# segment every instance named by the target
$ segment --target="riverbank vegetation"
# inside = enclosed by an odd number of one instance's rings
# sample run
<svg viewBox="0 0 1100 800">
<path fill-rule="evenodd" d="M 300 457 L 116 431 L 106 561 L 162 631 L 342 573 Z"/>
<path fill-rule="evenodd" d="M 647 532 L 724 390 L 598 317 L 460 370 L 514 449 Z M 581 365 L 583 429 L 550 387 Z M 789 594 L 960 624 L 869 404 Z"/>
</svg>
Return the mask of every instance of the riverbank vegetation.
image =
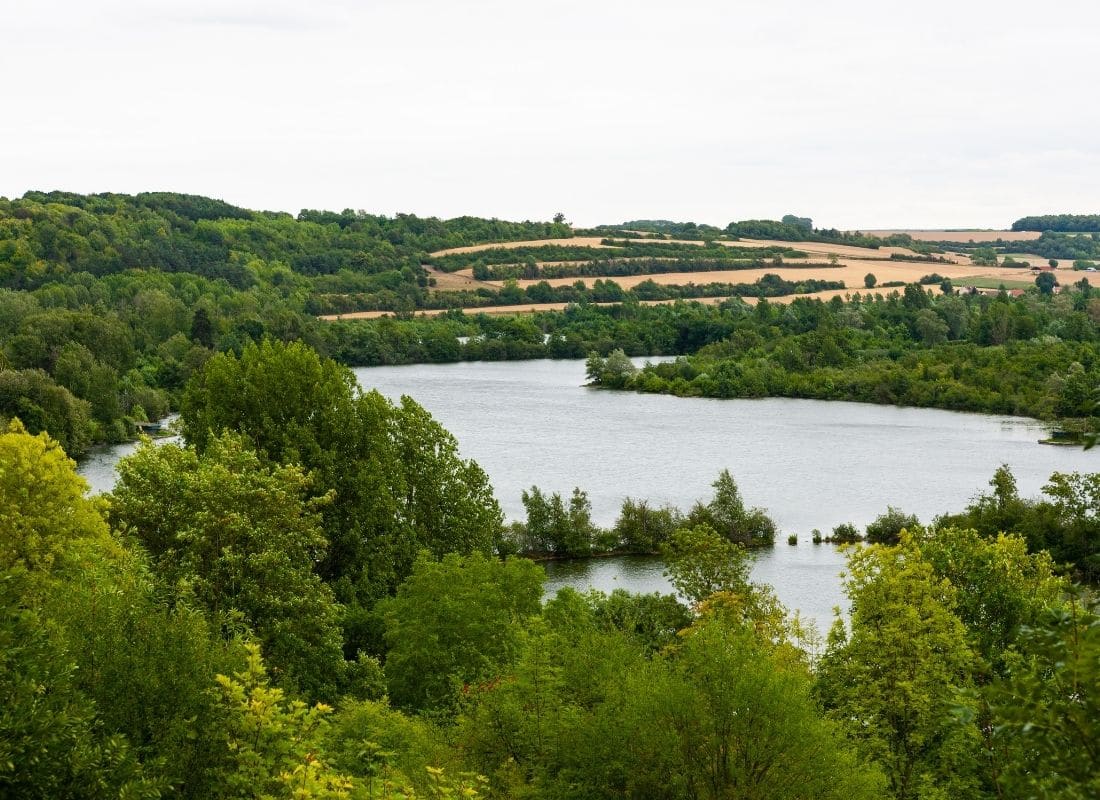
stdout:
<svg viewBox="0 0 1100 800">
<path fill-rule="evenodd" d="M 732 329 L 724 340 L 701 347 L 694 355 L 636 370 L 608 370 L 598 354 L 589 364 L 589 379 L 595 386 L 691 396 L 728 397 L 780 396 L 850 400 L 1031 416 L 1043 419 L 1076 419 L 1079 426 L 1089 426 L 1100 385 L 1100 300 L 1085 280 L 1074 291 L 1051 297 L 1038 293 L 1017 298 L 931 294 L 915 284 L 907 286 L 902 294 L 857 296 L 847 303 L 838 298 L 828 303 L 800 300 L 783 307 L 762 301 L 754 307 L 728 308 Z"/>
<path fill-rule="evenodd" d="M 672 506 L 653 507 L 646 499 L 624 498 L 618 519 L 609 529 L 600 528 L 592 522 L 591 506 L 586 493 L 577 487 L 566 502 L 559 493 L 545 494 L 535 485 L 521 495 L 527 520 L 512 522 L 501 545 L 508 552 L 536 558 L 582 558 L 597 554 L 657 554 L 666 551 L 676 530 L 686 527 L 707 526 L 728 542 L 745 548 L 764 547 L 774 544 L 777 529 L 775 523 L 761 508 L 746 508 L 739 489 L 728 470 L 722 470 L 713 485 L 715 495 L 707 502 L 698 501 L 687 514 Z"/>
<path fill-rule="evenodd" d="M 117 489 L 93 500 L 60 446 L 45 434 L 30 435 L 17 420 L 0 433 L 0 708 L 0 791 L 8 798 L 349 798 L 476 797 L 779 798 L 1086 797 L 1100 788 L 1092 766 L 1100 699 L 1100 616 L 1059 569 L 1071 546 L 1099 542 L 1097 475 L 1052 476 L 1045 501 L 1022 501 L 1004 470 L 970 509 L 922 528 L 892 508 L 867 530 L 880 542 L 851 550 L 846 584 L 852 615 L 840 618 L 827 640 L 749 579 L 749 547 L 776 533 L 764 513 L 746 507 L 730 474 L 718 475 L 714 497 L 686 514 L 627 500 L 616 527 L 618 541 L 661 550 L 677 596 L 561 592 L 543 601 L 543 570 L 531 560 L 502 556 L 511 546 L 490 486 L 479 466 L 460 457 L 454 439 L 409 398 L 397 404 L 357 390 L 350 371 L 304 346 L 267 340 L 207 359 L 183 390 L 183 444 L 146 444 L 120 465 Z M 582 491 L 569 501 L 531 489 L 524 532 L 547 547 L 584 552 L 594 532 Z"/>
</svg>

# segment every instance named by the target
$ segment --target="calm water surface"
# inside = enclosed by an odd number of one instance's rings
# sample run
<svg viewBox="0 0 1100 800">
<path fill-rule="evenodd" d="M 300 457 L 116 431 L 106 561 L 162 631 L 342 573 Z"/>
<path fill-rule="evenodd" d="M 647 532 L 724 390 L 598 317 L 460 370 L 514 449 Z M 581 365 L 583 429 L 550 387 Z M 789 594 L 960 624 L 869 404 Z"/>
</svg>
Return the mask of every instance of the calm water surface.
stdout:
<svg viewBox="0 0 1100 800">
<path fill-rule="evenodd" d="M 753 579 L 773 585 L 782 601 L 828 628 L 833 606 L 844 605 L 838 578 L 845 558 L 834 546 L 810 544 L 810 531 L 851 521 L 862 528 L 892 504 L 927 521 L 943 512 L 961 510 L 973 496 L 985 490 L 996 467 L 1008 463 L 1023 495 L 1036 495 L 1053 471 L 1100 470 L 1100 452 L 1038 445 L 1047 429 L 1031 419 L 852 403 L 788 399 L 735 400 L 691 399 L 585 389 L 584 361 L 541 360 L 355 369 L 360 383 L 393 399 L 408 393 L 458 438 L 463 455 L 477 460 L 490 477 L 507 518 L 524 519 L 520 493 L 533 485 L 567 494 L 577 485 L 589 493 L 596 523 L 610 525 L 626 495 L 685 508 L 710 496 L 711 484 L 721 469 L 729 468 L 748 504 L 765 508 L 783 530 L 776 547 L 757 556 Z M 639 591 L 670 591 L 657 559 L 619 558 L 549 564 L 550 590 L 565 585 Z M 797 548 L 785 544 L 788 532 L 800 535 Z"/>
<path fill-rule="evenodd" d="M 765 508 L 782 528 L 776 547 L 757 555 L 753 579 L 773 585 L 782 601 L 827 628 L 833 606 L 844 605 L 838 578 L 845 558 L 834 546 L 810 544 L 810 531 L 851 521 L 861 528 L 892 504 L 928 522 L 939 513 L 959 510 L 983 490 L 999 464 L 1011 467 L 1023 495 L 1035 496 L 1053 471 L 1095 471 L 1100 468 L 1100 452 L 1039 445 L 1045 426 L 1029 419 L 851 403 L 785 399 L 739 400 L 691 399 L 585 389 L 584 361 L 539 360 L 355 369 L 359 383 L 393 399 L 408 393 L 458 438 L 463 455 L 476 460 L 488 473 L 507 518 L 524 519 L 521 492 L 533 485 L 567 494 L 577 485 L 589 493 L 596 523 L 610 525 L 626 495 L 685 508 L 710 496 L 711 484 L 721 469 L 729 468 L 748 504 Z M 657 559 L 638 557 L 554 563 L 548 566 L 550 591 L 564 585 L 605 590 L 670 591 Z M 136 446 L 127 444 L 94 452 L 79 467 L 95 491 L 108 491 L 116 480 L 115 463 Z M 789 532 L 800 536 L 797 548 L 785 544 Z"/>
</svg>

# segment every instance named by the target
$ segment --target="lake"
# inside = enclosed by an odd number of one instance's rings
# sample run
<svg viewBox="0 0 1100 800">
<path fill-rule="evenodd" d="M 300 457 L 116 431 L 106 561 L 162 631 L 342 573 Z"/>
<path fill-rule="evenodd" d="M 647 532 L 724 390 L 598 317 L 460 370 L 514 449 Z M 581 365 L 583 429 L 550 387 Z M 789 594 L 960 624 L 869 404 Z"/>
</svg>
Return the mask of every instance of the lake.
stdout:
<svg viewBox="0 0 1100 800">
<path fill-rule="evenodd" d="M 488 473 L 507 518 L 523 520 L 522 492 L 533 485 L 568 495 L 576 485 L 589 493 L 596 523 L 611 525 L 625 496 L 686 508 L 710 496 L 712 483 L 721 469 L 729 468 L 748 505 L 764 507 L 782 529 L 775 547 L 757 555 L 753 580 L 773 585 L 783 603 L 814 619 L 826 631 L 835 605 L 843 605 L 839 576 L 845 556 L 834 546 L 810 544 L 810 532 L 851 521 L 861 528 L 892 505 L 929 522 L 938 514 L 959 510 L 985 489 L 997 466 L 1010 465 L 1023 495 L 1036 495 L 1053 471 L 1094 471 L 1100 467 L 1100 452 L 1040 445 L 1048 427 L 1031 419 L 852 403 L 789 399 L 727 400 L 648 395 L 586 388 L 583 360 L 539 360 L 519 362 L 482 362 L 355 369 L 360 384 L 394 399 L 409 394 L 457 437 L 463 456 L 475 459 Z M 651 558 L 609 558 L 548 564 L 549 590 L 565 585 L 638 591 L 671 591 L 658 560 Z M 796 548 L 785 544 L 789 532 L 800 535 Z"/>
<path fill-rule="evenodd" d="M 765 508 L 782 530 L 775 547 L 757 554 L 753 579 L 772 585 L 783 602 L 828 628 L 832 607 L 843 604 L 838 575 L 845 561 L 837 547 L 809 543 L 814 527 L 826 532 L 843 521 L 862 527 L 892 505 L 929 522 L 940 513 L 960 510 L 977 494 L 986 490 L 995 468 L 1004 463 L 1012 469 L 1022 495 L 1035 496 L 1053 471 L 1095 471 L 1100 468 L 1100 451 L 1038 445 L 1047 427 L 1031 419 L 863 404 L 789 399 L 725 400 L 635 394 L 586 388 L 583 360 L 539 360 L 518 362 L 483 362 L 355 369 L 360 384 L 394 399 L 408 393 L 457 437 L 463 456 L 477 460 L 489 476 L 508 519 L 524 519 L 521 493 L 533 485 L 568 495 L 576 485 L 589 493 L 596 523 L 611 525 L 625 496 L 688 509 L 696 500 L 709 498 L 718 471 L 729 468 L 748 505 Z M 559 562 L 548 565 L 549 590 L 565 585 L 638 591 L 670 591 L 659 560 L 642 557 Z M 96 451 L 79 466 L 95 491 L 109 491 L 115 480 L 114 463 L 135 446 L 128 444 Z M 785 544 L 789 533 L 799 534 L 797 547 Z"/>
</svg>

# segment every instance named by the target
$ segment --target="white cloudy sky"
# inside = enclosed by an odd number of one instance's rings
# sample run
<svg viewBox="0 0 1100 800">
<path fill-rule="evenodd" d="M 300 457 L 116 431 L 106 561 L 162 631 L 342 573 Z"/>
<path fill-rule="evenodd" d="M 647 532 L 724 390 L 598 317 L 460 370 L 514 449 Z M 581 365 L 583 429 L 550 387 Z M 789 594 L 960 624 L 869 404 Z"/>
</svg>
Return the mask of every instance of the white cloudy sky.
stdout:
<svg viewBox="0 0 1100 800">
<path fill-rule="evenodd" d="M 1096 0 L 984 1 L 750 0 L 656 2 L 485 0 L 189 0 L 0 0 L 0 196 L 57 188 L 81 192 L 171 190 L 212 195 L 247 207 L 296 211 L 302 207 L 546 219 L 559 209 L 579 225 L 644 218 L 692 219 L 722 225 L 733 219 L 799 213 L 836 228 L 1005 226 L 1026 212 L 1100 212 L 1100 6 Z"/>
</svg>

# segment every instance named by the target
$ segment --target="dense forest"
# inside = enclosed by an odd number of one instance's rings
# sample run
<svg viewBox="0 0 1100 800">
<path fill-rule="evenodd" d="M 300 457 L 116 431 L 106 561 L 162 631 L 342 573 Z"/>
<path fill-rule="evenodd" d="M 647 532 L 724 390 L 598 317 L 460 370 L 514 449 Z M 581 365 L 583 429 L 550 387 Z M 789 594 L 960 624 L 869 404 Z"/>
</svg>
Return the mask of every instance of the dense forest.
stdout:
<svg viewBox="0 0 1100 800">
<path fill-rule="evenodd" d="M 685 514 L 631 499 L 607 542 L 662 552 L 675 596 L 563 591 L 544 601 L 541 566 L 506 554 L 525 541 L 570 549 L 585 518 L 582 491 L 569 504 L 531 488 L 523 530 L 506 528 L 484 471 L 458 454 L 454 439 L 409 398 L 398 404 L 358 391 L 350 371 L 301 344 L 267 341 L 211 356 L 184 387 L 182 444 L 146 444 L 121 464 L 114 493 L 91 500 L 58 443 L 13 421 L 0 436 L 0 603 L 0 791 L 5 797 L 94 798 L 730 798 L 1085 798 L 1099 791 L 1094 754 L 1100 740 L 1100 615 L 1061 568 L 1073 545 L 1097 542 L 1098 475 L 1052 475 L 1044 501 L 1022 501 L 1005 469 L 971 507 L 925 528 L 890 509 L 866 531 L 873 543 L 850 550 L 846 586 L 852 609 L 825 638 L 748 578 L 751 549 L 771 529 L 765 512 L 745 508 L 729 473 L 717 477 L 714 498 Z"/>
</svg>

